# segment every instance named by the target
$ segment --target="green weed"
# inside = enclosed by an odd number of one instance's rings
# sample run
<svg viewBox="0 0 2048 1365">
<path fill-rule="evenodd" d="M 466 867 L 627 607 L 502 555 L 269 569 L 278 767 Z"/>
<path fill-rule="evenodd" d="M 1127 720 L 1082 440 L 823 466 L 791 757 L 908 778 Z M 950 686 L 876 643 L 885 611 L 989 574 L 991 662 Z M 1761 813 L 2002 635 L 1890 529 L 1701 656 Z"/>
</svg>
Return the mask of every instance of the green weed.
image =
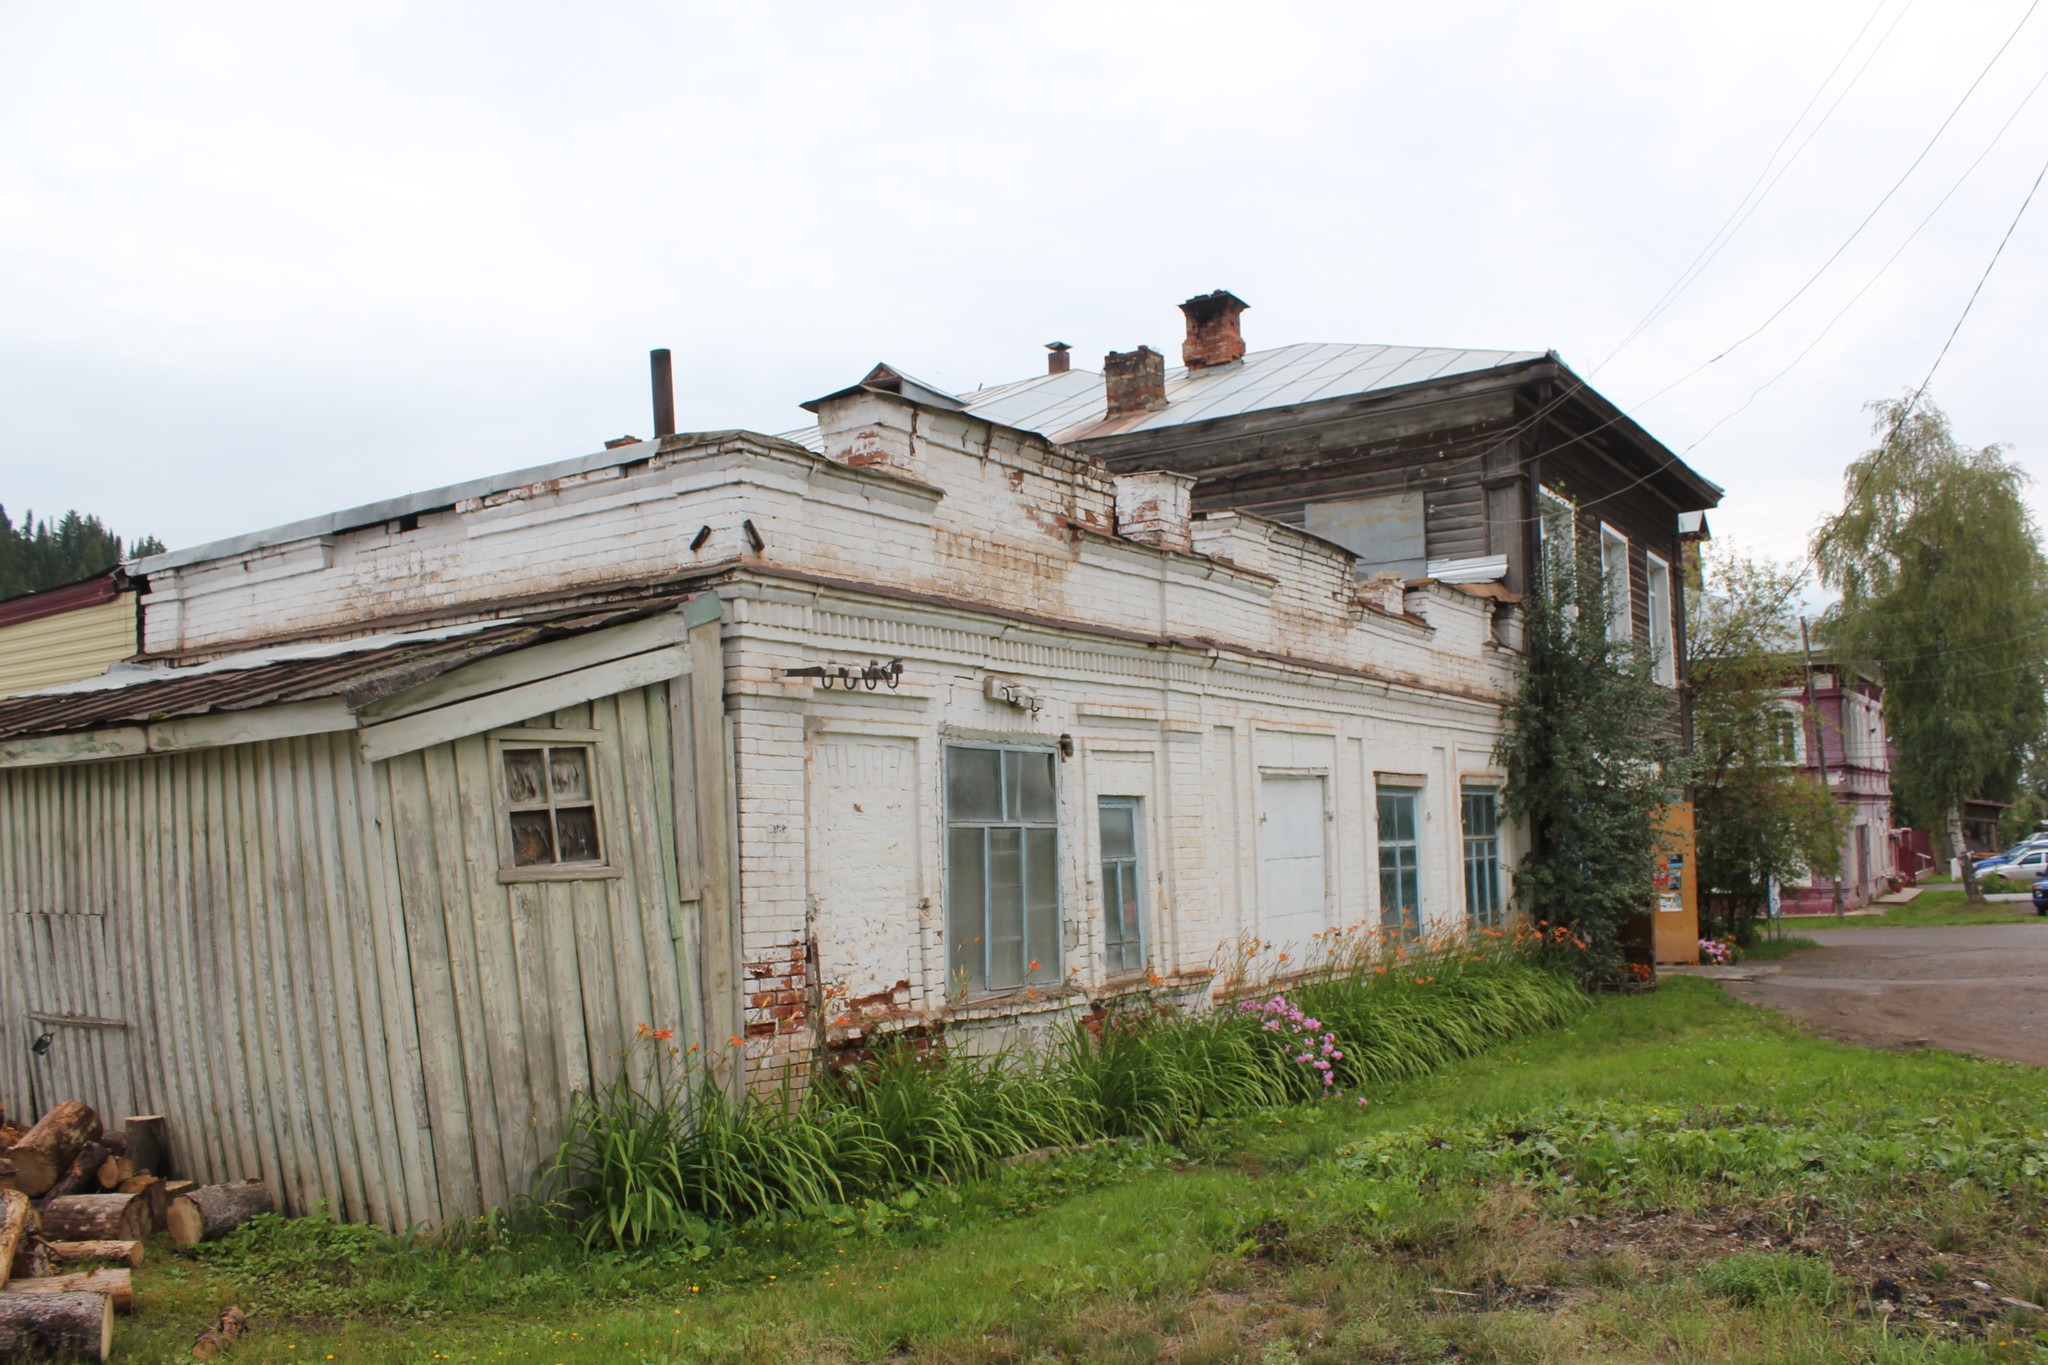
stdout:
<svg viewBox="0 0 2048 1365">
<path fill-rule="evenodd" d="M 1812 1255 L 1790 1252 L 1746 1251 L 1706 1263 L 1697 1273 L 1698 1286 L 1704 1291 L 1742 1305 L 1761 1306 L 1787 1299 L 1803 1299 L 1822 1304 L 1832 1302 L 1838 1292 L 1837 1278 L 1828 1263 Z"/>
</svg>

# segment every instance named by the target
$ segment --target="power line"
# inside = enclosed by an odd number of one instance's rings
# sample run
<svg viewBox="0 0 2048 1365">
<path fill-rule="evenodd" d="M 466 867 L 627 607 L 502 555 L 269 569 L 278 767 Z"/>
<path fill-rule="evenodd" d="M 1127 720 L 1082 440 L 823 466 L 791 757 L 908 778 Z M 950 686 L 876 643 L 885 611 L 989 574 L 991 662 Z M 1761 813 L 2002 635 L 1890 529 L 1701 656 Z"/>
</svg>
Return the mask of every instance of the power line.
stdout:
<svg viewBox="0 0 2048 1365">
<path fill-rule="evenodd" d="M 1588 372 L 1596 375 L 1667 309 L 1698 278 L 1739 231 L 1854 88 L 1914 2 L 1908 0 L 1837 97 L 1774 176 L 1771 171 L 1777 159 L 1890 0 L 1880 0 L 1774 148 L 1741 199 L 1676 280 L 1618 344 Z"/>
<path fill-rule="evenodd" d="M 1986 282 L 2039 188 L 2044 177 L 2048 177 L 2048 161 L 2042 167 L 1991 257 L 1950 333 L 1908 406 L 1909 410 L 1918 403 L 1975 304 Z"/>
</svg>

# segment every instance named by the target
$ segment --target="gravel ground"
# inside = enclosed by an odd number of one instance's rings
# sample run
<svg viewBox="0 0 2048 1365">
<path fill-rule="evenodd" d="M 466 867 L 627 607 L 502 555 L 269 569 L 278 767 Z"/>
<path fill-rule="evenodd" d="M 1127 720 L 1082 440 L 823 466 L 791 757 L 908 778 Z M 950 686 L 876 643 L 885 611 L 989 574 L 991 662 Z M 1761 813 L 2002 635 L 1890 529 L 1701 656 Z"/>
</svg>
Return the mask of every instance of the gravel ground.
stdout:
<svg viewBox="0 0 2048 1365">
<path fill-rule="evenodd" d="M 2048 919 L 2038 923 L 1840 930 L 1798 927 L 1793 931 L 1823 946 L 1794 953 L 1774 972 L 1724 977 L 1724 988 L 1738 998 L 1784 1010 L 1809 1022 L 1820 1033 L 1859 1045 L 1890 1048 L 1929 1046 L 2048 1066 Z"/>
</svg>

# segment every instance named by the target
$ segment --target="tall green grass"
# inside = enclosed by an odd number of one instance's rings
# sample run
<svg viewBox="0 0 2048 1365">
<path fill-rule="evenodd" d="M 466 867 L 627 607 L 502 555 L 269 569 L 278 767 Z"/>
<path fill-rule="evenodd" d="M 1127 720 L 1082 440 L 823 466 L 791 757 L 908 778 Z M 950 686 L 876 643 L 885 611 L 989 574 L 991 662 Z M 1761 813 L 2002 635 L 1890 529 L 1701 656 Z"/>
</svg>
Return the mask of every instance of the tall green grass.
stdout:
<svg viewBox="0 0 2048 1365">
<path fill-rule="evenodd" d="M 800 1097 L 787 1090 L 732 1099 L 702 1075 L 659 1065 L 573 1098 L 570 1135 L 554 1162 L 566 1206 L 587 1244 L 624 1249 L 673 1242 L 707 1245 L 720 1228 L 782 1213 L 826 1209 L 984 1170 L 996 1162 L 1035 1150 L 1112 1137 L 1174 1142 L 1203 1122 L 1343 1089 L 1366 1089 L 1433 1070 L 1498 1042 L 1563 1022 L 1584 1006 L 1568 976 L 1530 961 L 1449 947 L 1320 979 L 1291 993 L 1292 1002 L 1335 1038 L 1332 1082 L 1301 1059 L 1300 1040 L 1262 1026 L 1266 1015 L 1240 1007 L 1190 1013 L 1144 995 L 1065 1031 L 1056 1046 L 1038 1054 L 948 1055 L 887 1044 L 865 1059 L 825 1071 Z"/>
</svg>

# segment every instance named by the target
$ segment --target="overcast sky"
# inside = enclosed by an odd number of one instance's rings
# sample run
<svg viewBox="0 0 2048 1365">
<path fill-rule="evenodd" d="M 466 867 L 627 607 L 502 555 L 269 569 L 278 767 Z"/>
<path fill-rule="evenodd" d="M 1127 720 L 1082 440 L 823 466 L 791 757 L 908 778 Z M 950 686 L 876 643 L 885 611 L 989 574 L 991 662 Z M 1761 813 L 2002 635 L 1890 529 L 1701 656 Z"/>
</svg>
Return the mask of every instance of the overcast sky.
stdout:
<svg viewBox="0 0 2048 1365">
<path fill-rule="evenodd" d="M 2021 0 L 1494 4 L 928 3 L 257 3 L 0 0 L 0 499 L 14 515 L 76 507 L 178 546 L 596 448 L 609 436 L 648 433 L 646 350 L 674 349 L 681 428 L 786 430 L 807 420 L 796 404 L 854 381 L 879 359 L 956 392 L 1041 371 L 1044 341 L 1067 340 L 1091 369 L 1104 351 L 1147 343 L 1177 357 L 1180 299 L 1220 287 L 1244 297 L 1252 348 L 1307 341 L 1552 349 L 1728 493 L 1715 534 L 1768 554 L 1796 555 L 1869 437 L 1863 402 L 1913 389 L 1927 371 L 2048 154 L 2048 52 L 2048 17 Z M 1968 443 L 2003 442 L 2037 479 L 2048 475 L 2041 333 L 2048 293 L 2048 188 L 2019 225 L 1930 389 Z M 1693 282 L 1609 361 L 1748 196 L 1754 210 Z M 1901 187 L 1851 240 L 2018 26 L 2017 35 Z"/>
</svg>

